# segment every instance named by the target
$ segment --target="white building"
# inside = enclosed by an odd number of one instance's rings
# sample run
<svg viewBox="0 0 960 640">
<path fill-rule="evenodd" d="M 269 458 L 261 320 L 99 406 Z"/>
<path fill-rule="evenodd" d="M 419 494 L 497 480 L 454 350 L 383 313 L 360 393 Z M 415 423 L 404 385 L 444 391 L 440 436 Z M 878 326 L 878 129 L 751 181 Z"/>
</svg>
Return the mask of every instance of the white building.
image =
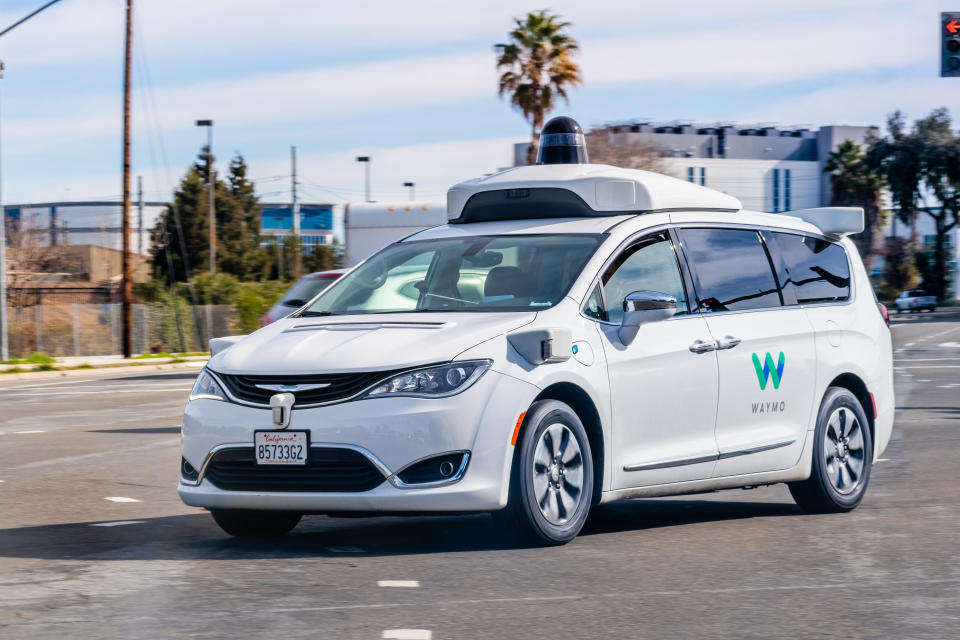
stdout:
<svg viewBox="0 0 960 640">
<path fill-rule="evenodd" d="M 627 145 L 639 141 L 658 149 L 666 173 L 727 193 L 741 200 L 745 208 L 774 212 L 830 205 L 831 196 L 830 176 L 824 170 L 830 154 L 846 139 L 862 144 L 873 127 L 859 126 L 823 126 L 818 129 L 800 128 L 781 128 L 764 125 L 751 126 L 675 124 L 652 124 L 648 122 L 628 122 L 608 125 L 605 129 L 611 143 Z M 952 274 L 954 298 L 960 297 L 960 229 L 954 228 L 947 239 L 947 255 L 951 257 L 949 269 Z M 935 242 L 935 230 L 931 217 L 921 213 L 917 220 L 917 240 L 923 246 L 931 250 Z M 514 166 L 525 164 L 528 143 L 514 144 Z M 894 231 L 900 237 L 909 238 L 912 230 L 900 223 Z M 871 265 L 874 275 L 883 271 L 883 260 L 879 256 Z M 890 235 L 892 222 L 888 223 L 883 235 Z"/>
<path fill-rule="evenodd" d="M 612 144 L 628 144 L 639 141 L 659 149 L 666 171 L 675 176 L 722 191 L 740 199 L 747 208 L 770 212 L 829 205 L 831 195 L 829 177 L 823 170 L 830 153 L 848 138 L 860 144 L 871 128 L 859 126 L 827 126 L 814 130 L 805 128 L 781 129 L 771 126 L 696 125 L 684 124 L 656 125 L 644 122 L 607 125 L 606 130 Z M 527 142 L 514 146 L 515 165 L 525 164 Z"/>
</svg>

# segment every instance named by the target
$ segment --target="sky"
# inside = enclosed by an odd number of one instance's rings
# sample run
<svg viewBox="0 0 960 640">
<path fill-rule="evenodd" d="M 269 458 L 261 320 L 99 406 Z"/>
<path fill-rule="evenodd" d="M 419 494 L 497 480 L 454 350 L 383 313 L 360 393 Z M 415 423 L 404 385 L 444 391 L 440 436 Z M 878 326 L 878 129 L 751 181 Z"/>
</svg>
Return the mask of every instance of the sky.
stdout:
<svg viewBox="0 0 960 640">
<path fill-rule="evenodd" d="M 402 182 L 415 181 L 418 199 L 442 200 L 450 184 L 511 165 L 513 143 L 529 140 L 529 124 L 498 95 L 493 44 L 505 41 L 514 17 L 547 7 L 571 23 L 569 33 L 579 41 L 583 83 L 553 113 L 574 116 L 584 127 L 631 120 L 760 123 L 813 126 L 829 124 L 880 125 L 895 108 L 914 118 L 946 105 L 960 121 L 960 79 L 939 79 L 939 12 L 960 8 L 935 0 L 850 0 L 673 2 L 638 0 L 553 0 L 546 4 L 503 0 L 466 3 L 449 0 L 134 0 L 133 175 L 142 175 L 146 200 L 166 200 L 207 139 L 195 119 L 214 119 L 214 150 L 219 168 L 236 154 L 244 155 L 263 201 L 290 200 L 290 146 L 297 145 L 301 200 L 312 202 L 347 202 L 363 198 L 363 168 L 354 157 L 371 156 L 372 197 L 381 202 L 408 198 Z M 6 203 L 120 199 L 124 0 L 63 0 L 0 39 L 0 59 L 7 66 L 0 84 L 0 126 L 2 130 L 2 200 Z M 46 0 L 1 0 L 0 30 L 22 17 Z"/>
</svg>

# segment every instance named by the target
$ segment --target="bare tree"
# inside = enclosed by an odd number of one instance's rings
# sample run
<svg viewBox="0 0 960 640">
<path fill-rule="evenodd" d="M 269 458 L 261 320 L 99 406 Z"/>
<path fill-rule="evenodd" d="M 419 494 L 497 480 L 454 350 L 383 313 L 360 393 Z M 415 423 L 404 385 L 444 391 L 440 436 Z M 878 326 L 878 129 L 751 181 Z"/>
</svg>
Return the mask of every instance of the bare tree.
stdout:
<svg viewBox="0 0 960 640">
<path fill-rule="evenodd" d="M 640 169 L 662 173 L 666 173 L 666 168 L 662 159 L 663 151 L 654 143 L 637 134 L 626 134 L 614 133 L 610 128 L 596 128 L 589 131 L 586 135 L 587 150 L 590 162 L 596 164 L 607 164 L 625 168 Z"/>
</svg>

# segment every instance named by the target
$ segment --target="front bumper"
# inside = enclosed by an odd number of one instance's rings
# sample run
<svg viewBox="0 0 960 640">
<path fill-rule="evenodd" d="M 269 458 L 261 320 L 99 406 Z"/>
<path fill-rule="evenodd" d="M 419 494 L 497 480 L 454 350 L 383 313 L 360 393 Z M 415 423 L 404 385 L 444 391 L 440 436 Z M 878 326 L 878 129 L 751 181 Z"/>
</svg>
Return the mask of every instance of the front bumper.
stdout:
<svg viewBox="0 0 960 640">
<path fill-rule="evenodd" d="M 465 392 L 446 398 L 385 398 L 356 401 L 293 411 L 289 429 L 309 430 L 311 447 L 348 447 L 363 454 L 383 473 L 385 481 L 371 490 L 359 492 L 237 491 L 220 489 L 202 474 L 211 454 L 223 448 L 252 446 L 254 430 L 273 429 L 270 410 L 213 400 L 199 400 L 188 403 L 184 414 L 182 456 L 201 473 L 198 485 L 181 478 L 177 491 L 187 505 L 208 508 L 267 509 L 312 512 L 361 511 L 388 512 L 487 511 L 502 508 L 506 503 L 513 448 L 509 443 L 519 414 L 526 410 L 538 392 L 537 387 L 491 370 Z M 406 486 L 394 475 L 417 460 L 452 451 L 470 451 L 469 464 L 460 478 L 435 485 Z"/>
</svg>

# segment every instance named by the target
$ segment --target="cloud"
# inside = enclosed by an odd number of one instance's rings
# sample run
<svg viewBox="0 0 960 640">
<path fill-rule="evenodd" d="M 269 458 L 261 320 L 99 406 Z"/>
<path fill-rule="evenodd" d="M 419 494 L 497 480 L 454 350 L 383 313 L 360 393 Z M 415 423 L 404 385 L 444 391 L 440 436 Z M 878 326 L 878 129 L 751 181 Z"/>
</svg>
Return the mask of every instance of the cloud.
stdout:
<svg viewBox="0 0 960 640">
<path fill-rule="evenodd" d="M 489 138 L 403 146 L 355 149 L 319 154 L 301 154 L 298 159 L 298 172 L 302 182 L 301 198 L 314 202 L 338 202 L 363 200 L 363 169 L 354 159 L 361 154 L 371 156 L 372 195 L 379 201 L 406 200 L 409 192 L 401 186 L 404 181 L 415 180 L 417 198 L 444 202 L 447 188 L 457 182 L 512 165 L 512 145 L 522 140 L 515 138 Z M 34 202 L 58 200 L 119 199 L 120 176 L 118 171 L 99 173 L 91 172 L 58 176 L 54 186 L 49 175 L 25 174 L 5 184 L 6 202 Z M 285 155 L 247 156 L 251 177 L 289 175 L 290 158 Z M 144 177 L 146 200 L 169 198 L 167 174 L 147 171 Z M 289 201 L 290 180 L 285 179 L 257 183 L 259 194 L 269 201 Z M 172 178 L 178 180 L 184 168 L 178 167 L 172 171 Z"/>
<path fill-rule="evenodd" d="M 747 122 L 751 119 L 784 122 L 813 122 L 819 125 L 838 124 L 867 124 L 881 126 L 885 124 L 887 115 L 898 109 L 905 112 L 910 119 L 920 118 L 936 108 L 944 106 L 953 107 L 955 118 L 960 119 L 960 111 L 956 108 L 959 86 L 954 88 L 950 80 L 935 77 L 917 78 L 896 77 L 890 80 L 848 83 L 818 89 L 804 95 L 763 105 L 763 107 L 745 115 Z"/>
<path fill-rule="evenodd" d="M 899 24 L 896 16 L 879 13 L 866 24 L 859 15 L 840 14 L 826 24 L 822 18 L 791 19 L 789 29 L 771 30 L 768 24 L 752 21 L 692 34 L 671 32 L 641 37 L 585 37 L 581 46 L 586 92 L 592 87 L 651 84 L 651 90 L 669 91 L 672 84 L 687 87 L 693 82 L 711 91 L 729 91 L 773 85 L 778 86 L 854 73 L 871 73 L 880 68 L 900 68 L 932 58 L 933 39 L 920 37 L 920 24 Z M 492 96 L 497 82 L 493 54 L 489 49 L 473 50 L 443 55 L 395 56 L 369 62 L 317 66 L 303 69 L 248 73 L 233 71 L 214 81 L 193 81 L 157 86 L 155 91 L 162 129 L 168 132 L 190 128 L 197 114 L 210 114 L 220 126 L 261 126 L 335 120 L 340 117 L 393 112 L 415 107 L 458 103 Z M 116 135 L 119 100 L 115 92 L 62 97 L 45 105 L 46 112 L 60 105 L 60 113 L 8 116 L 10 153 L 73 141 Z M 885 34 L 882 46 L 865 46 L 877 33 Z M 236 11 L 242 13 L 246 5 L 241 0 Z"/>
</svg>

